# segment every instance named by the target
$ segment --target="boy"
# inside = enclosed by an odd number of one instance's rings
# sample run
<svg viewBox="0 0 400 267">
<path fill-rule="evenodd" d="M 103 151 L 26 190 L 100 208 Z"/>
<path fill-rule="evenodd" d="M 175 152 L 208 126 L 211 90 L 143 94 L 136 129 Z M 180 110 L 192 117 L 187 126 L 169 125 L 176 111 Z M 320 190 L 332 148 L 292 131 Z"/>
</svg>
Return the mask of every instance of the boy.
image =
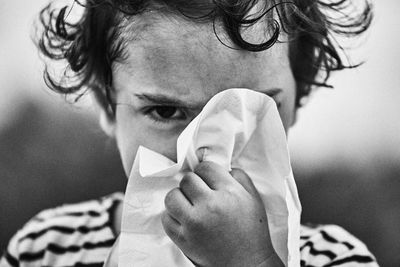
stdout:
<svg viewBox="0 0 400 267">
<path fill-rule="evenodd" d="M 211 97 L 228 88 L 248 88 L 271 96 L 276 101 L 286 133 L 295 121 L 295 111 L 314 85 L 325 86 L 331 70 L 345 69 L 341 56 L 340 46 L 334 44 L 331 34 L 335 32 L 350 36 L 358 35 L 367 29 L 371 19 L 371 11 L 368 2 L 361 13 L 351 13 L 353 5 L 347 0 L 328 3 L 312 0 L 301 0 L 289 2 L 244 0 L 232 1 L 181 0 L 169 1 L 88 0 L 83 6 L 84 12 L 77 22 L 68 21 L 68 6 L 57 11 L 51 4 L 41 12 L 41 22 L 45 28 L 38 44 L 43 54 L 52 60 L 67 60 L 68 66 L 60 82 L 46 71 L 46 82 L 56 91 L 67 94 L 91 90 L 101 107 L 100 122 L 106 133 L 116 139 L 125 172 L 129 176 L 137 149 L 141 145 L 176 160 L 176 138 Z M 166 198 L 166 212 L 163 217 L 163 225 L 166 232 L 189 259 L 199 266 L 283 266 L 271 245 L 263 205 L 248 176 L 239 169 L 229 173 L 213 162 L 203 162 L 195 170 L 184 177 L 180 187 L 171 191 Z M 24 226 L 11 241 L 1 262 L 2 266 L 102 266 L 110 251 L 116 251 L 121 215 L 121 195 L 116 194 L 102 199 L 45 211 L 39 214 Z M 302 229 L 301 266 L 377 266 L 375 259 L 361 242 L 337 226 L 304 227 Z M 196 196 L 202 209 L 189 210 L 186 201 Z M 251 239 L 251 247 L 246 250 L 241 249 L 241 243 Z M 214 217 L 214 224 L 210 222 L 211 209 L 219 211 Z M 196 228 L 188 219 L 196 213 Z M 218 182 L 218 190 L 211 190 L 212 184 Z M 225 198 L 226 192 L 230 192 L 231 199 Z M 244 220 L 251 216 L 258 220 Z M 242 203 L 233 208 L 232 203 Z"/>
</svg>

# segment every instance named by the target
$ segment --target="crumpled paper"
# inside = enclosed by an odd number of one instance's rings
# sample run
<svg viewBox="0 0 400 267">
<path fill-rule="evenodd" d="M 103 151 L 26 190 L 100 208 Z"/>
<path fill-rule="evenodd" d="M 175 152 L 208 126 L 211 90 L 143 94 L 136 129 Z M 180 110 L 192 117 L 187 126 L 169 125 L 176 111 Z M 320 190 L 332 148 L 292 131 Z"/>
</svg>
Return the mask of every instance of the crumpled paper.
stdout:
<svg viewBox="0 0 400 267">
<path fill-rule="evenodd" d="M 129 179 L 125 195 L 119 247 L 119 267 L 143 266 L 150 267 L 168 266 L 189 267 L 194 266 L 164 232 L 161 222 L 161 215 L 165 208 L 164 199 L 167 192 L 178 186 L 184 172 L 192 170 L 202 160 L 212 161 L 223 166 L 227 170 L 238 168 L 244 170 L 254 183 L 263 201 L 268 218 L 269 228 L 273 246 L 280 258 L 286 266 L 300 266 L 299 246 L 301 206 L 291 168 L 285 132 L 275 103 L 273 99 L 261 93 L 246 89 L 228 89 L 217 94 L 207 103 L 200 114 L 183 131 L 177 141 L 177 163 L 162 155 L 143 147 L 139 147 Z"/>
</svg>

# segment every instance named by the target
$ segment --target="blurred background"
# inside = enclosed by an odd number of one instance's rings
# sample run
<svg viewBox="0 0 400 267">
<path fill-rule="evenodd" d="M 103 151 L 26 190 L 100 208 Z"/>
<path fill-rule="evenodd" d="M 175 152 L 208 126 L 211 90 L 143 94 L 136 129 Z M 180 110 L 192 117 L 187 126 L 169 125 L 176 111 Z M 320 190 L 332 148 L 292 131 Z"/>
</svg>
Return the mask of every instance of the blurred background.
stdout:
<svg viewBox="0 0 400 267">
<path fill-rule="evenodd" d="M 376 17 L 368 37 L 361 48 L 355 51 L 356 58 L 367 61 L 360 68 L 334 75 L 331 81 L 335 90 L 322 89 L 313 95 L 306 106 L 299 111 L 297 123 L 290 133 L 289 138 L 293 166 L 303 207 L 303 222 L 339 224 L 365 242 L 378 259 L 381 266 L 400 266 L 400 68 L 400 21 L 397 17 L 400 12 L 400 2 L 396 0 L 387 0 L 375 2 Z M 42 65 L 30 38 L 34 17 L 47 1 L 0 0 L 0 223 L 0 250 L 4 249 L 11 235 L 40 210 L 62 204 L 91 199 L 117 191 L 123 191 L 126 182 L 114 142 L 105 137 L 99 128 L 94 110 L 87 105 L 88 98 L 77 105 L 68 104 L 63 98 L 49 91 L 42 81 Z"/>
</svg>

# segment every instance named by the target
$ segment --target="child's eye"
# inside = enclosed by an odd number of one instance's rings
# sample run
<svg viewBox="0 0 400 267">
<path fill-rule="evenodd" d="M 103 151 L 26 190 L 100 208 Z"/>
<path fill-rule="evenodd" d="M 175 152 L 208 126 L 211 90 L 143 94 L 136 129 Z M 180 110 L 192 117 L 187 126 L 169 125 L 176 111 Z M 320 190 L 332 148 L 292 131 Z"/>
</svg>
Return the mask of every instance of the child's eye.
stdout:
<svg viewBox="0 0 400 267">
<path fill-rule="evenodd" d="M 173 121 L 184 121 L 188 118 L 184 111 L 180 108 L 172 106 L 154 106 L 145 110 L 145 114 L 151 118 L 152 119 L 158 122 L 167 123 Z"/>
</svg>

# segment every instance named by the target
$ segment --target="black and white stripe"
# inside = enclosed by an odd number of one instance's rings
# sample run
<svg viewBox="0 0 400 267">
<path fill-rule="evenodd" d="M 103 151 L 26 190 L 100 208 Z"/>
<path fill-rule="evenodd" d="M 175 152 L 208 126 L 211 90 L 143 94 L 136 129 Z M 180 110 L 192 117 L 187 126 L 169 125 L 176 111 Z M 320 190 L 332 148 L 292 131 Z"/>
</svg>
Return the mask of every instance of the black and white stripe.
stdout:
<svg viewBox="0 0 400 267">
<path fill-rule="evenodd" d="M 367 266 L 374 267 L 378 265 L 375 259 L 364 244 L 341 227 L 334 225 L 323 225 L 319 226 L 314 226 L 310 227 L 306 226 L 302 226 L 301 244 L 300 248 L 301 258 L 301 267 L 313 267 L 322 266 L 326 267 L 331 266 Z"/>
<path fill-rule="evenodd" d="M 0 266 L 61 266 L 65 267 L 70 266 L 103 266 L 102 260 L 106 257 L 111 247 L 115 241 L 115 235 L 112 231 L 111 226 L 112 219 L 111 215 L 114 208 L 123 198 L 122 194 L 115 194 L 98 201 L 92 201 L 71 205 L 67 205 L 54 209 L 44 211 L 40 213 L 27 223 L 13 238 L 10 242 L 8 248 L 0 262 Z"/>
<path fill-rule="evenodd" d="M 111 228 L 113 210 L 123 198 L 122 193 L 116 193 L 100 200 L 84 202 L 79 204 L 67 205 L 41 212 L 26 224 L 11 240 L 0 262 L 1 267 L 20 267 L 40 266 L 63 267 L 79 266 L 84 267 L 103 267 L 103 262 L 115 241 L 116 237 Z M 301 267 L 362 266 L 374 267 L 378 266 L 375 259 L 363 243 L 341 228 L 334 225 L 325 225 L 321 226 L 302 226 L 301 230 L 300 245 L 301 261 Z"/>
</svg>

